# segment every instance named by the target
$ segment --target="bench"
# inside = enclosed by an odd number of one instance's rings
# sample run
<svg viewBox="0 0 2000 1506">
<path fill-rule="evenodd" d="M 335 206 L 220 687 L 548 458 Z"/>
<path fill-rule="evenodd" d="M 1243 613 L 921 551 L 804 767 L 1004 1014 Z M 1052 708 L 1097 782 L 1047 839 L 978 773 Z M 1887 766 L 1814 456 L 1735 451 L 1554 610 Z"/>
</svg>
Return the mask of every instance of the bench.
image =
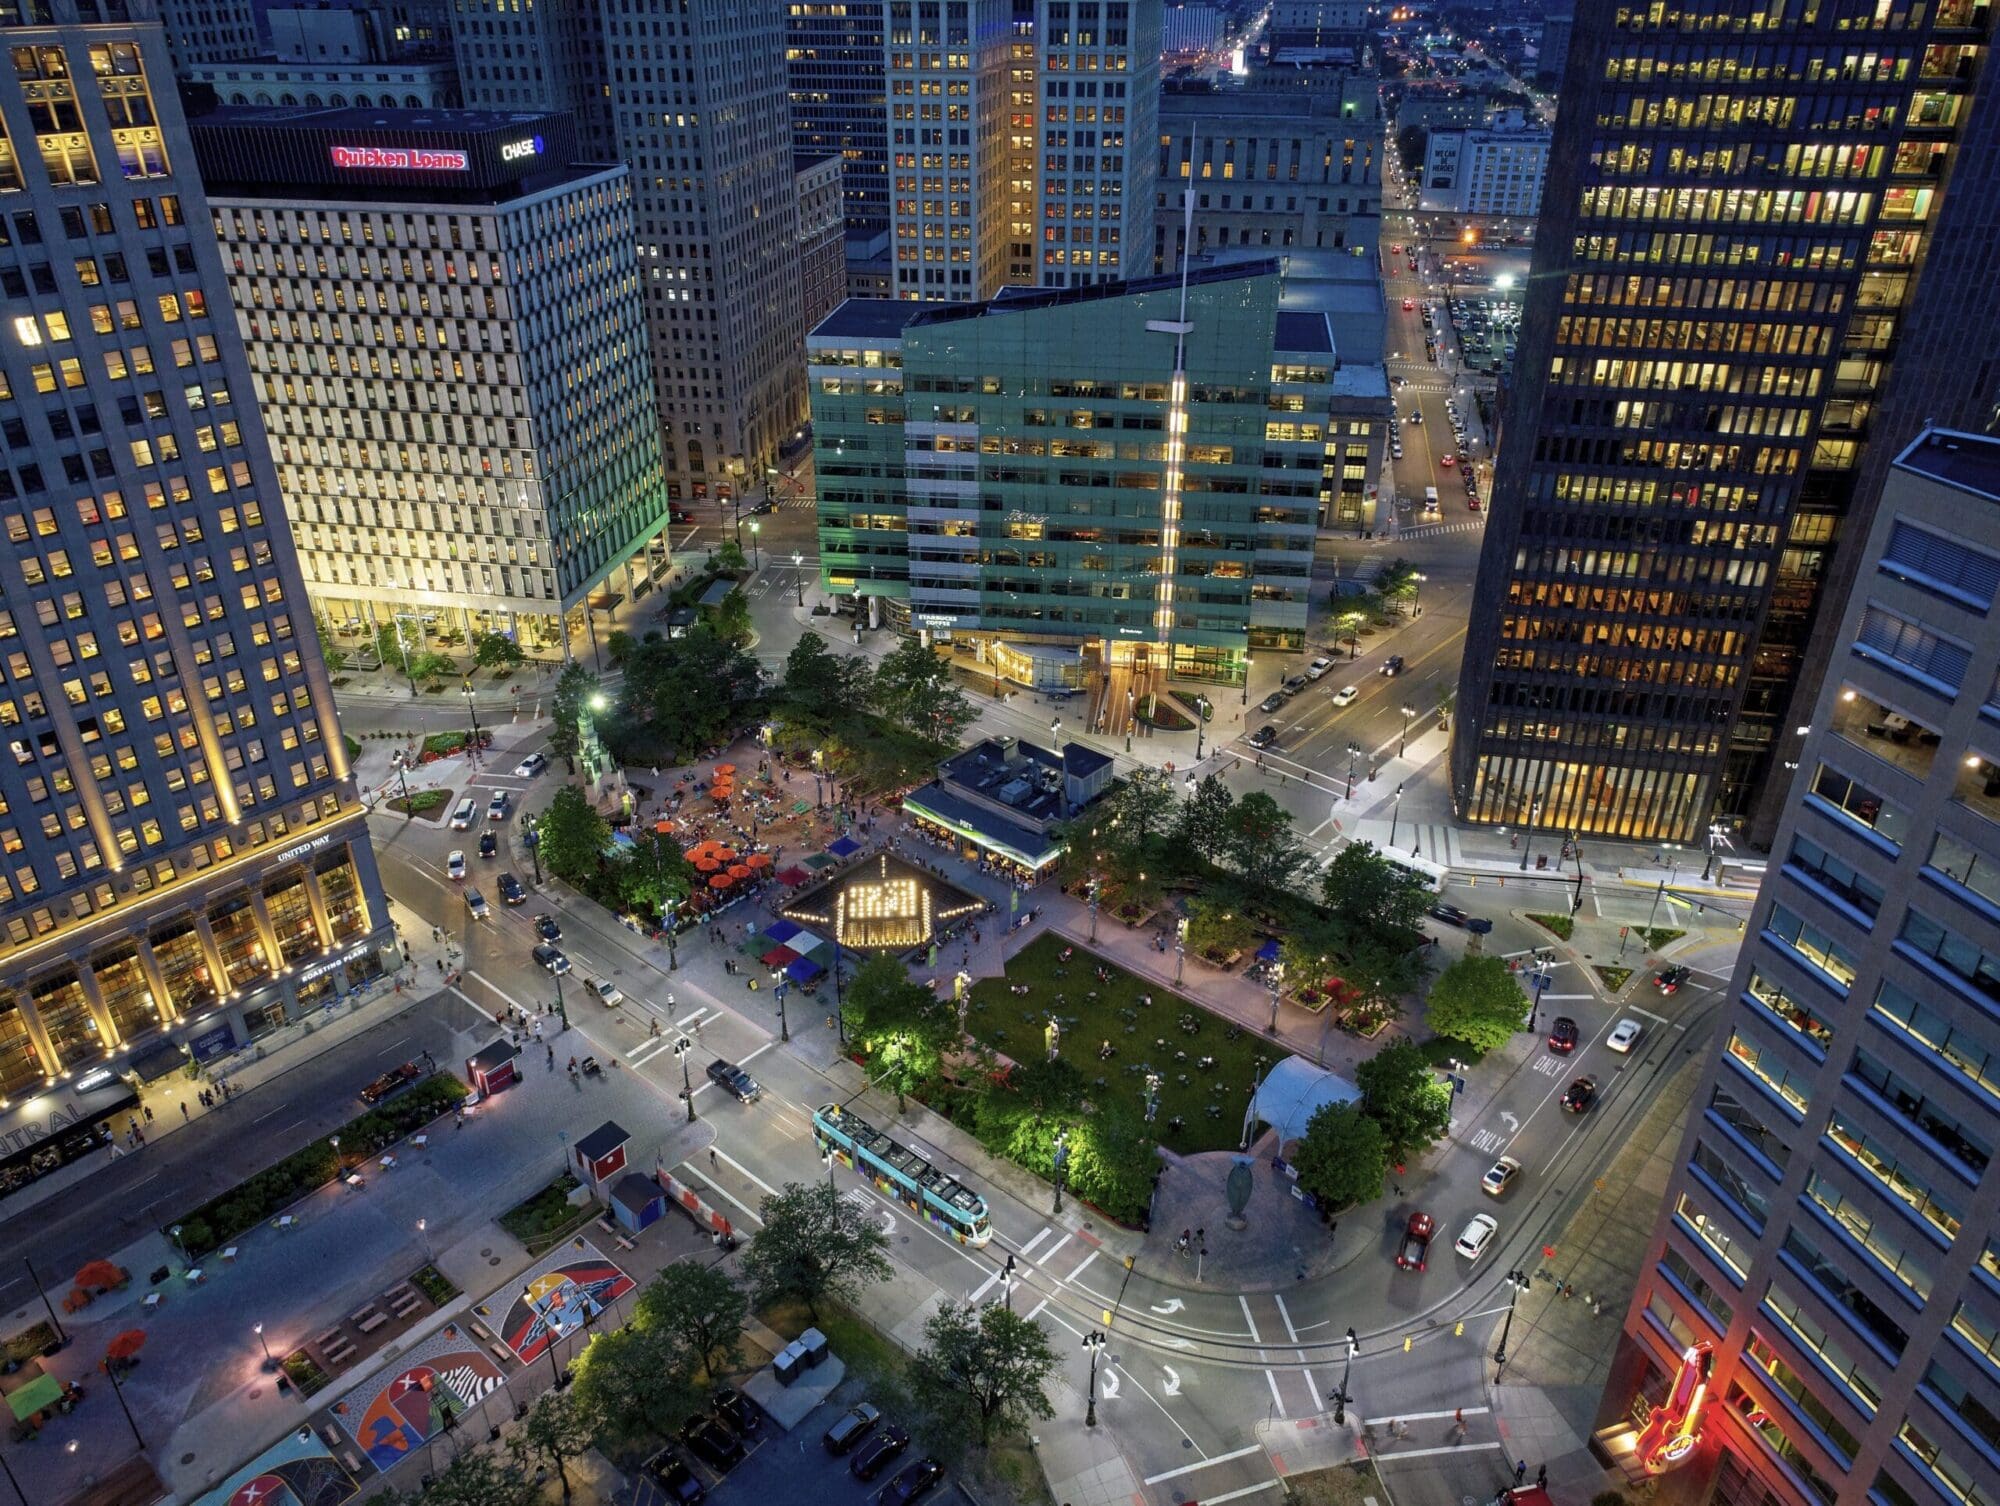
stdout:
<svg viewBox="0 0 2000 1506">
<path fill-rule="evenodd" d="M 348 1363 L 357 1353 L 356 1346 L 342 1338 L 332 1345 L 321 1346 L 320 1350 L 321 1358 L 328 1367 L 338 1368 Z"/>
<path fill-rule="evenodd" d="M 514 1353 L 497 1340 L 488 1344 L 489 1352 L 503 1365 L 518 1358 Z"/>
<path fill-rule="evenodd" d="M 351 1450 L 345 1450 L 340 1456 L 342 1463 L 355 1478 L 360 1478 L 364 1471 L 364 1465 L 356 1453 Z"/>
<path fill-rule="evenodd" d="M 358 1333 L 365 1335 L 388 1323 L 388 1317 L 372 1304 L 350 1316 L 350 1321 Z"/>
<path fill-rule="evenodd" d="M 312 1340 L 313 1345 L 324 1351 L 337 1346 L 345 1342 L 341 1331 L 337 1326 L 322 1332 Z"/>
<path fill-rule="evenodd" d="M 385 1298 L 396 1318 L 407 1318 L 421 1307 L 423 1301 L 416 1292 L 406 1287 L 398 1291 L 388 1294 Z"/>
</svg>

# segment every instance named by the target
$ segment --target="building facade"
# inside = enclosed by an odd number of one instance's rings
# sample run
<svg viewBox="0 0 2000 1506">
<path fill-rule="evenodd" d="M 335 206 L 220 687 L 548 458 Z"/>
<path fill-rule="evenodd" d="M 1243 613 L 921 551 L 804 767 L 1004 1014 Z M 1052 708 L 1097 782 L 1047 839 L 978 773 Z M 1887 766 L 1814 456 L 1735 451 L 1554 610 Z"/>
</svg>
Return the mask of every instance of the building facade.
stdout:
<svg viewBox="0 0 2000 1506">
<path fill-rule="evenodd" d="M 801 332 L 814 327 L 847 297 L 845 214 L 843 199 L 843 160 L 838 155 L 797 160 L 795 197 L 800 269 Z M 803 342 L 797 356 L 803 361 Z"/>
<path fill-rule="evenodd" d="M 795 356 L 800 344 L 794 167 L 786 63 L 786 15 L 779 5 L 687 0 L 666 17 L 600 0 L 556 0 L 524 7 L 507 0 L 467 0 L 454 19 L 462 95 L 471 108 L 569 110 L 577 115 L 582 154 L 590 160 L 625 163 L 629 168 L 667 492 L 676 500 L 738 494 L 766 472 L 807 415 L 804 379 Z"/>
<path fill-rule="evenodd" d="M 267 10 L 272 45 L 253 58 L 190 64 L 180 74 L 184 82 L 208 84 L 226 104 L 345 106 L 421 109 L 453 107 L 457 101 L 457 81 L 448 38 L 438 38 L 388 6 L 288 7 Z"/>
<path fill-rule="evenodd" d="M 49 0 L 0 19 L 15 65 L 0 98 L 0 278 L 8 315 L 0 343 L 0 514 L 10 542 L 0 634 L 0 717 L 12 750 L 0 771 L 0 1191 L 104 1143 L 105 1105 L 130 1099 L 118 1076 L 157 1075 L 227 1052 L 378 975 L 395 942 L 291 541 L 163 37 L 158 27 L 107 18 L 88 0 Z"/>
<path fill-rule="evenodd" d="M 845 222 L 848 233 L 867 238 L 887 230 L 889 223 L 888 127 L 885 88 L 882 0 L 790 0 L 786 23 L 786 62 L 794 154 L 802 158 L 836 157 L 841 161 Z"/>
<path fill-rule="evenodd" d="M 1468 821 L 1683 842 L 1741 811 L 1791 755 L 1783 717 L 1824 585 L 1828 546 L 1847 513 L 1878 397 L 1905 347 L 1897 335 L 1946 196 L 2000 192 L 1989 162 L 1954 178 L 1962 137 L 1997 107 L 1985 82 L 1992 12 L 1971 0 L 1925 5 L 1857 0 L 1711 0 L 1695 33 L 1679 12 L 1580 7 L 1549 167 L 1550 194 L 1540 228 L 1515 370 L 1531 374 L 1508 392 L 1469 640 L 1451 749 L 1454 808 Z M 1749 64 L 1780 38 L 1787 52 L 1777 72 Z"/>
<path fill-rule="evenodd" d="M 1175 383 L 1175 336 L 1148 325 L 1179 319 L 1179 277 L 1060 290 L 1010 290 L 981 306 L 848 302 L 809 336 L 823 589 L 836 599 L 954 645 L 1006 680 L 1071 684 L 1076 671 L 1121 670 L 1148 677 L 1241 683 L 1250 649 L 1302 647 L 1334 370 L 1325 320 L 1281 327 L 1275 266 L 1264 263 L 1198 270 L 1187 292 L 1186 383 Z"/>
<path fill-rule="evenodd" d="M 1331 91 L 1194 87 L 1167 90 L 1161 102 L 1150 265 L 1160 274 L 1176 269 L 1185 250 L 1185 193 L 1194 195 L 1194 251 L 1246 246 L 1256 252 L 1372 246 L 1380 211 L 1384 140 L 1375 79 L 1358 75 Z"/>
<path fill-rule="evenodd" d="M 1546 129 L 1529 124 L 1519 112 L 1504 112 L 1479 129 L 1433 130 L 1429 135 L 1417 204 L 1421 210 L 1465 217 L 1533 220 L 1539 212 L 1551 136 Z"/>
<path fill-rule="evenodd" d="M 1150 237 L 1157 159 L 1152 147 L 1158 123 L 1162 35 L 1162 0 L 1037 0 L 1035 37 L 1041 72 L 1038 89 L 1042 124 L 1039 163 L 1039 286 L 1061 287 L 1130 279 L 1152 269 Z"/>
<path fill-rule="evenodd" d="M 2000 1478 L 2000 1183 L 1988 1175 L 2000 1128 L 2000 636 L 2000 441 L 1931 430 L 1897 459 L 1865 542 L 1855 591 L 1839 613 L 1838 649 L 1799 751 L 1801 769 L 1748 930 L 1611 1374 L 1600 1445 L 1632 1473 L 1664 1468 L 1662 1501 L 1712 1499 L 1727 1506 L 1892 1506 L 1993 1500 Z M 1707 1407 L 1695 1418 L 1670 1393 L 1683 1364 L 1708 1370 Z M 1674 1425 L 1647 1431 L 1658 1407 Z"/>
<path fill-rule="evenodd" d="M 395 622 L 410 647 L 462 649 L 480 634 L 501 633 L 535 656 L 564 657 L 593 647 L 595 626 L 586 607 L 642 591 L 652 543 L 667 527 L 626 169 L 573 162 L 574 128 L 566 115 L 256 109 L 221 109 L 191 123 L 285 501 L 313 605 L 341 648 L 374 644 L 379 627 Z"/>
</svg>

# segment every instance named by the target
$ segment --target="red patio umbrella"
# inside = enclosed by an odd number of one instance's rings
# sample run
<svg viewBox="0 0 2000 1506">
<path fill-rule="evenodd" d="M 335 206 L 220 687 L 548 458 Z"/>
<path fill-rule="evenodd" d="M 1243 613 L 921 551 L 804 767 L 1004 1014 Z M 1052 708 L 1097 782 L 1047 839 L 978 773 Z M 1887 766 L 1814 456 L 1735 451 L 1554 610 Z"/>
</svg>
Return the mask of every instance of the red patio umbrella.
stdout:
<svg viewBox="0 0 2000 1506">
<path fill-rule="evenodd" d="M 108 1358 L 119 1360 L 129 1359 L 136 1355 L 146 1342 L 146 1333 L 142 1330 L 134 1329 L 119 1333 L 108 1343 L 106 1353 Z"/>
<path fill-rule="evenodd" d="M 109 1260 L 97 1259 L 86 1263 L 75 1275 L 73 1284 L 84 1289 L 109 1289 L 117 1287 L 127 1279 L 123 1269 Z"/>
<path fill-rule="evenodd" d="M 751 873 L 750 867 L 739 863 L 730 865 L 726 870 L 727 875 L 733 880 L 740 881 L 749 877 Z"/>
<path fill-rule="evenodd" d="M 747 855 L 743 860 L 744 865 L 752 869 L 756 869 L 770 866 L 772 859 L 768 853 L 759 852 Z"/>
<path fill-rule="evenodd" d="M 723 874 L 717 874 L 709 878 L 709 885 L 712 889 L 725 890 L 731 886 L 733 881 Z"/>
<path fill-rule="evenodd" d="M 696 861 L 694 865 L 698 871 L 706 873 L 714 873 L 720 871 L 723 866 L 719 860 L 713 857 L 704 857 Z"/>
</svg>

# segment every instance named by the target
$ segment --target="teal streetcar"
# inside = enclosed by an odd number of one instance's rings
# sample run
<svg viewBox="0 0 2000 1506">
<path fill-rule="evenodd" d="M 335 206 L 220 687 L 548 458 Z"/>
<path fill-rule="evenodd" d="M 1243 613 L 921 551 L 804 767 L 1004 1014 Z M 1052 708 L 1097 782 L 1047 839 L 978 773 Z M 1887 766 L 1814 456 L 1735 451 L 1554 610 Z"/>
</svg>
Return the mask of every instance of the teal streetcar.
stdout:
<svg viewBox="0 0 2000 1506">
<path fill-rule="evenodd" d="M 814 1111 L 813 1134 L 822 1154 L 837 1154 L 867 1176 L 879 1187 L 948 1231 L 959 1243 L 984 1246 L 993 1236 L 984 1198 L 858 1117 L 831 1103 Z"/>
</svg>

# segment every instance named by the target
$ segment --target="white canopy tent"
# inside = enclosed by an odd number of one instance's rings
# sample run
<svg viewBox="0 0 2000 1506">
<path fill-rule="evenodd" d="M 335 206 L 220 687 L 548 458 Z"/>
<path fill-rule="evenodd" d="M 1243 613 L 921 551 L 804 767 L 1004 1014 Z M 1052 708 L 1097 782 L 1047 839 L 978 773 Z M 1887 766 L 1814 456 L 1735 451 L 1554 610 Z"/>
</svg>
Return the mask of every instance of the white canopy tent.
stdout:
<svg viewBox="0 0 2000 1506">
<path fill-rule="evenodd" d="M 1326 1104 L 1357 1103 L 1362 1096 L 1358 1087 L 1334 1073 L 1291 1055 L 1278 1062 L 1258 1085 L 1246 1115 L 1246 1131 L 1253 1132 L 1257 1123 L 1269 1125 L 1278 1133 L 1281 1147 L 1301 1137 L 1314 1113 Z"/>
</svg>

